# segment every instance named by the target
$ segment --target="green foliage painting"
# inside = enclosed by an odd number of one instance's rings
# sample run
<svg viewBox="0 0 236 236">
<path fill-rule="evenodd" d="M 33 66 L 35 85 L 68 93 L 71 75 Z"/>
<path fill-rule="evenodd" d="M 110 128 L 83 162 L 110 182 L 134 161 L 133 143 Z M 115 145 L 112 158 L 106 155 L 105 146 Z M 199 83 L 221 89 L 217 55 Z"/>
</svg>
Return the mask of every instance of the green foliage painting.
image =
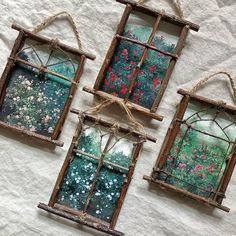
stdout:
<svg viewBox="0 0 236 236">
<path fill-rule="evenodd" d="M 101 90 L 124 99 L 132 78 L 132 76 L 138 66 L 144 50 L 143 46 L 123 40 L 122 39 L 117 47 L 105 77 L 104 82 L 101 87 Z M 148 55 L 142 66 L 130 95 L 129 100 L 135 103 L 150 109 L 154 101 L 158 94 L 162 81 L 165 76 L 171 58 L 169 57 L 150 49 L 148 51 Z M 125 29 L 124 36 L 130 38 L 144 42 L 147 42 L 152 30 L 152 27 L 141 26 L 128 24 Z M 152 45 L 164 51 L 173 53 L 176 45 L 171 41 L 159 35 L 155 35 Z"/>
<path fill-rule="evenodd" d="M 0 108 L 0 120 L 8 124 L 15 126 L 43 135 L 50 137 L 52 134 L 64 108 L 64 106 L 69 94 L 71 82 L 50 74 L 42 73 L 38 70 L 30 66 L 17 63 L 14 67 L 10 75 L 10 79 L 7 86 L 4 100 Z M 41 53 L 41 50 L 37 51 L 31 47 L 25 46 L 25 50 L 23 49 L 19 54 L 20 58 L 35 65 L 46 65 L 48 70 L 50 70 L 66 77 L 72 80 L 75 73 L 75 64 L 68 62 L 68 61 L 65 55 L 63 59 L 62 53 Z"/>
<path fill-rule="evenodd" d="M 131 162 L 131 147 L 126 140 L 122 143 L 115 143 L 115 139 L 110 145 L 112 147 L 114 143 L 116 145 L 105 154 L 103 165 L 100 170 L 97 178 L 95 180 L 95 176 L 98 166 L 98 162 L 102 155 L 107 139 L 107 135 L 102 134 L 95 128 L 89 128 L 84 131 L 81 136 L 77 147 L 77 151 L 69 166 L 58 196 L 58 203 L 79 211 L 83 211 L 92 216 L 107 222 L 110 222 L 118 199 Z M 91 196 L 88 200 L 89 193 L 94 182 L 95 186 L 91 193 Z M 86 202 L 89 204 L 87 206 L 85 210 Z"/>
<path fill-rule="evenodd" d="M 208 108 L 196 103 L 190 103 L 184 118 L 193 128 L 189 128 L 184 124 L 181 125 L 180 130 L 177 136 L 170 152 L 168 156 L 167 161 L 163 167 L 161 172 L 160 179 L 170 184 L 177 186 L 197 195 L 207 198 L 213 198 L 214 194 L 217 190 L 222 176 L 226 167 L 226 158 L 230 153 L 232 149 L 232 145 L 229 141 L 235 141 L 235 117 L 232 116 L 224 111 L 220 112 L 213 108 Z"/>
</svg>

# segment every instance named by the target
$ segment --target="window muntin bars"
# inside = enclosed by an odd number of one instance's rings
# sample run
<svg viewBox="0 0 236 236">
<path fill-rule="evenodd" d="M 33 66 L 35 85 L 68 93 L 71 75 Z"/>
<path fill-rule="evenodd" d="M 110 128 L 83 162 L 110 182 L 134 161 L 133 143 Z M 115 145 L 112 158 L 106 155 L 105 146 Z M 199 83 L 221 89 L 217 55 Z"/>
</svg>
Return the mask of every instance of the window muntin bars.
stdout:
<svg viewBox="0 0 236 236">
<path fill-rule="evenodd" d="M 59 135 L 73 98 L 79 81 L 86 58 L 95 59 L 94 56 L 68 46 L 56 41 L 35 34 L 16 25 L 11 26 L 20 32 L 16 41 L 4 72 L 1 79 L 0 94 L 0 126 L 25 134 L 29 136 L 43 140 L 57 145 L 62 146 L 64 143 L 58 140 Z"/>
<path fill-rule="evenodd" d="M 198 32 L 199 26 L 166 14 L 165 13 L 156 11 L 132 1 L 118 1 L 127 4 L 125 10 L 102 67 L 99 73 L 93 89 L 84 86 L 85 91 L 92 93 L 104 98 L 117 99 L 125 102 L 128 108 L 140 111 L 144 114 L 158 120 L 163 120 L 162 116 L 155 114 L 165 90 L 177 60 L 180 55 L 190 28 Z"/>
<path fill-rule="evenodd" d="M 60 173 L 48 205 L 40 203 L 38 207 L 47 211 L 75 221 L 88 226 L 112 235 L 123 235 L 123 233 L 114 230 L 115 225 L 120 211 L 129 185 L 131 181 L 137 159 L 144 141 L 144 135 L 121 127 L 116 127 L 111 123 L 90 115 L 83 115 L 73 140 L 67 156 Z M 147 140 L 156 141 L 153 137 L 147 136 Z M 77 109 L 72 112 L 78 113 Z"/>
<path fill-rule="evenodd" d="M 217 103 L 211 100 L 197 96 L 182 90 L 179 91 L 184 97 L 180 104 L 175 116 L 169 129 L 151 177 L 146 176 L 143 178 L 172 190 L 185 194 L 185 195 L 214 207 L 219 208 L 228 212 L 230 208 L 220 205 L 225 197 L 225 193 L 236 162 L 235 152 L 236 148 L 235 142 L 236 120 L 236 108 Z"/>
</svg>

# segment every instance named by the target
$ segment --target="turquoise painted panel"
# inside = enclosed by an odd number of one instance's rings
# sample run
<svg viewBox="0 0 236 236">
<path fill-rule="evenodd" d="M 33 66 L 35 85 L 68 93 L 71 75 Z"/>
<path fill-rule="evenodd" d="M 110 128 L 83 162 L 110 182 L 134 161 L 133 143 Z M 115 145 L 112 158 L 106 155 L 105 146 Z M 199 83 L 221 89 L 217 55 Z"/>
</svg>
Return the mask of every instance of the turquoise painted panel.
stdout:
<svg viewBox="0 0 236 236">
<path fill-rule="evenodd" d="M 187 109 L 184 119 L 191 123 L 197 131 L 192 129 L 187 129 L 186 125 L 181 125 L 180 130 L 176 138 L 168 157 L 167 161 L 161 170 L 163 170 L 172 174 L 173 176 L 163 173 L 160 175 L 160 179 L 170 184 L 177 186 L 197 195 L 207 198 L 212 198 L 215 196 L 211 192 L 217 191 L 222 176 L 226 167 L 226 158 L 232 150 L 232 145 L 223 140 L 235 141 L 236 126 L 233 125 L 225 129 L 224 133 L 219 125 L 223 128 L 228 126 L 236 118 L 224 112 L 216 117 L 217 124 L 211 120 L 217 115 L 217 110 L 204 106 L 204 107 L 192 102 Z M 214 137 L 204 134 L 198 131 L 198 130 L 209 133 L 217 137 Z M 197 111 L 201 111 L 199 114 L 202 120 L 195 114 Z"/>
<path fill-rule="evenodd" d="M 86 130 L 81 134 L 77 148 L 77 149 L 81 151 L 95 156 L 99 158 L 100 158 L 102 152 L 103 144 L 101 139 L 100 134 L 98 130 L 94 128 L 90 128 Z"/>
<path fill-rule="evenodd" d="M 69 93 L 69 88 L 62 83 L 50 79 L 46 80 L 41 77 L 36 70 L 20 65 L 15 66 L 11 75 L 10 81 L 7 87 L 4 101 L 0 109 L 0 120 L 6 123 L 29 130 L 36 133 L 50 137 L 60 117 Z"/>
<path fill-rule="evenodd" d="M 172 53 L 174 53 L 177 42 L 177 40 L 168 40 L 168 36 L 164 37 L 163 35 L 159 34 L 157 34 L 154 38 L 152 42 L 152 46 L 153 46 L 165 52 Z"/>
<path fill-rule="evenodd" d="M 144 43 L 147 43 L 150 36 L 152 32 L 152 27 L 139 25 L 135 24 L 127 24 L 123 33 L 123 36 L 140 41 Z"/>
<path fill-rule="evenodd" d="M 72 208 L 76 210 L 82 210 L 86 202 L 88 195 L 89 191 L 94 180 L 94 178 L 97 168 L 98 164 L 98 160 L 91 158 L 88 156 L 81 154 L 78 151 L 74 156 L 73 160 L 70 164 L 64 179 L 59 193 L 57 202 L 68 207 Z M 78 141 L 77 150 L 100 158 L 101 154 L 101 147 L 102 145 L 99 131 L 94 128 L 90 128 L 83 131 Z"/>
<path fill-rule="evenodd" d="M 131 141 L 124 139 L 117 143 L 115 139 L 111 141 L 111 147 L 113 147 L 105 156 L 103 164 L 99 172 L 99 174 L 95 182 L 95 175 L 98 165 L 98 159 L 101 158 L 101 150 L 103 150 L 107 139 L 101 142 L 101 133 L 95 128 L 86 129 L 81 135 L 77 147 L 77 151 L 72 162 L 70 163 L 61 187 L 58 197 L 57 202 L 61 204 L 79 211 L 83 210 L 86 202 L 88 198 L 88 194 L 91 189 L 93 182 L 95 183 L 95 187 L 87 209 L 88 214 L 107 222 L 111 221 L 120 193 L 130 165 L 131 160 L 132 148 Z M 91 158 L 92 155 L 97 158 Z"/>
<path fill-rule="evenodd" d="M 80 154 L 75 155 L 73 160 L 70 164 L 64 179 L 60 190 L 58 196 L 57 203 L 79 211 L 83 209 L 87 199 L 89 191 L 93 182 L 94 177 L 97 167 L 97 161 Z"/>
<path fill-rule="evenodd" d="M 35 41 L 31 42 L 31 40 L 28 40 L 19 54 L 20 58 L 40 67 L 43 66 L 49 70 L 49 71 L 54 72 L 67 78 L 71 80 L 74 78 L 77 69 L 79 64 L 79 57 L 76 57 L 59 49 L 53 49 L 43 44 L 35 44 Z M 59 78 L 59 77 L 49 74 L 47 74 L 47 78 L 63 84 L 66 86 L 71 86 L 71 82 Z"/>
<path fill-rule="evenodd" d="M 129 168 L 130 164 L 131 164 L 131 160 L 133 148 L 133 142 L 127 139 L 121 139 L 105 156 L 104 161 L 107 161 L 111 163 L 116 164 L 125 168 Z M 113 142 L 112 142 L 110 146 L 114 145 L 113 144 Z M 121 172 L 123 171 L 121 170 L 120 170 Z M 115 141 L 114 139 L 113 141 Z"/>
<path fill-rule="evenodd" d="M 48 69 L 49 70 L 64 76 L 72 80 L 74 78 L 79 62 L 78 57 L 77 60 L 72 60 L 69 56 L 68 54 L 64 54 L 63 52 L 57 51 L 54 50 L 48 61 L 46 65 Z"/>
</svg>

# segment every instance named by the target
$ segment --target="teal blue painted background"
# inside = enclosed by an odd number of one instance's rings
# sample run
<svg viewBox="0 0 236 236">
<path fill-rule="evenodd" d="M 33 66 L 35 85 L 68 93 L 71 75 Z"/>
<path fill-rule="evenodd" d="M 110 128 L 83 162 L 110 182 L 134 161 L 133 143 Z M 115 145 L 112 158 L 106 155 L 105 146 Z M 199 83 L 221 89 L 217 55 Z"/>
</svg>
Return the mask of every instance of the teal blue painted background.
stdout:
<svg viewBox="0 0 236 236">
<path fill-rule="evenodd" d="M 116 207 L 117 201 L 120 195 L 121 189 L 127 174 L 127 171 L 116 166 L 106 163 L 107 160 L 111 163 L 117 164 L 128 169 L 131 161 L 131 150 L 129 155 L 123 150 L 121 145 L 116 149 L 112 150 L 106 154 L 104 163 L 99 173 L 98 179 L 97 179 L 94 191 L 87 210 L 88 214 L 107 222 L 110 222 L 113 214 Z M 98 161 L 91 158 L 85 155 L 77 153 L 71 162 L 68 169 L 58 196 L 58 203 L 79 211 L 83 211 L 87 197 L 92 185 L 97 167 Z M 93 128 L 91 132 L 86 131 L 81 136 L 77 148 L 81 151 L 95 156 L 100 158 L 101 154 L 101 148 L 102 144 L 99 131 Z"/>
</svg>

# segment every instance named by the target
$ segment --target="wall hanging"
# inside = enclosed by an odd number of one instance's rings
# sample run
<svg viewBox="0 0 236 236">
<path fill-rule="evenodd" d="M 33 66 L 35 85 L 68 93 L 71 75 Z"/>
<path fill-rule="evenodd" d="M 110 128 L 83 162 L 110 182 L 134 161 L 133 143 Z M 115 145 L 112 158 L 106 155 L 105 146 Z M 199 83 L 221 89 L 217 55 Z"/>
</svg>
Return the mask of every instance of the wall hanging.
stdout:
<svg viewBox="0 0 236 236">
<path fill-rule="evenodd" d="M 73 221 L 112 235 L 125 235 L 114 229 L 115 225 L 131 180 L 138 157 L 144 142 L 148 140 L 156 142 L 155 138 L 141 133 L 132 129 L 125 128 L 115 123 L 110 122 L 89 114 L 82 113 L 72 108 L 72 112 L 79 115 L 79 122 L 76 133 L 73 139 L 66 158 L 59 175 L 50 199 L 48 205 L 41 203 L 37 206 L 44 210 Z"/>
<path fill-rule="evenodd" d="M 225 193 L 236 163 L 236 107 L 227 105 L 222 102 L 217 102 L 204 97 L 195 95 L 195 91 L 206 82 L 217 75 L 223 74 L 229 76 L 234 93 L 234 97 L 236 100 L 236 89 L 232 78 L 227 72 L 218 72 L 202 81 L 190 92 L 182 90 L 177 91 L 184 97 L 181 101 L 168 131 L 159 155 L 158 159 L 151 176 L 144 176 L 144 179 L 157 184 L 164 188 L 173 190 L 207 205 L 213 207 L 229 212 L 229 208 L 222 205 L 222 202 L 225 197 Z"/>
<path fill-rule="evenodd" d="M 134 1 L 128 0 L 116 0 L 126 5 L 124 13 L 118 26 L 117 30 L 103 64 L 99 73 L 93 89 L 85 86 L 84 90 L 105 99 L 117 100 L 124 103 L 128 108 L 142 113 L 150 117 L 161 121 L 163 117 L 155 113 L 160 103 L 177 60 L 179 57 L 184 46 L 185 40 L 190 29 L 198 31 L 200 26 L 172 15 L 167 14 L 162 11 L 155 10 Z"/>
<path fill-rule="evenodd" d="M 15 24 L 11 27 L 19 32 L 0 82 L 0 126 L 15 131 L 19 133 L 61 146 L 63 146 L 63 142 L 58 140 L 58 138 L 76 90 L 84 65 L 86 57 L 93 60 L 96 57 L 83 51 L 78 31 L 71 15 L 66 12 L 61 12 L 47 19 L 47 20 L 35 28 L 33 32 L 27 30 Z M 35 34 L 43 29 L 53 21 L 60 15 L 65 15 L 74 28 L 80 49 L 75 49 L 60 42 L 56 39 L 51 39 Z"/>
</svg>

